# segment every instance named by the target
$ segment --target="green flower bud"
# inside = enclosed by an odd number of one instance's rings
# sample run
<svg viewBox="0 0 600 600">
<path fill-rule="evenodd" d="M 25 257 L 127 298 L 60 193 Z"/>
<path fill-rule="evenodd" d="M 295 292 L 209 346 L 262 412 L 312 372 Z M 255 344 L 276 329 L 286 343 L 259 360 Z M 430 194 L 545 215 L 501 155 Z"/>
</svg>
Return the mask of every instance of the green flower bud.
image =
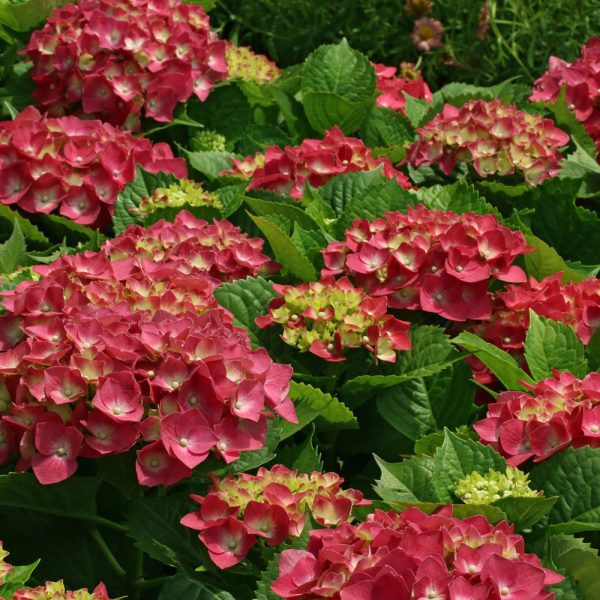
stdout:
<svg viewBox="0 0 600 600">
<path fill-rule="evenodd" d="M 221 152 L 226 151 L 226 138 L 217 132 L 212 130 L 202 130 L 195 133 L 190 140 L 190 146 L 193 151 L 197 151 L 199 152 L 204 151 Z"/>
</svg>

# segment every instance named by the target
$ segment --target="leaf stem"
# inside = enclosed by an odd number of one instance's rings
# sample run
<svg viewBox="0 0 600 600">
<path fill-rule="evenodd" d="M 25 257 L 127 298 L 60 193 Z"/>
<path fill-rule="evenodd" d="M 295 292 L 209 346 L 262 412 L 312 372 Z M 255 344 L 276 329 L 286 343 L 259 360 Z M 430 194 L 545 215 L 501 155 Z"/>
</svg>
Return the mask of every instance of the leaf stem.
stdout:
<svg viewBox="0 0 600 600">
<path fill-rule="evenodd" d="M 128 575 L 125 570 L 117 560 L 97 529 L 94 527 L 90 529 L 90 531 L 92 537 L 96 542 L 106 560 L 117 574 L 120 578 L 124 578 Z"/>
</svg>

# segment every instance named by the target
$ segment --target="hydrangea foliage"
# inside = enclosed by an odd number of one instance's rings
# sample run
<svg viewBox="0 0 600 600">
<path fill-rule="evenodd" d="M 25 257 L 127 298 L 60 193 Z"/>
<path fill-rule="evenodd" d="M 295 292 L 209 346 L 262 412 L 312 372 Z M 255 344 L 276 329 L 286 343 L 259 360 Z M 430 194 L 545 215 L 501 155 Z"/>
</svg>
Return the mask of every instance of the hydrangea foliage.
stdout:
<svg viewBox="0 0 600 600">
<path fill-rule="evenodd" d="M 553 377 L 545 379 L 531 387 L 531 393 L 510 391 L 499 394 L 493 403 L 488 406 L 486 418 L 475 423 L 474 427 L 482 441 L 491 445 L 506 457 L 509 464 L 516 466 L 531 458 L 536 462 L 546 459 L 558 451 L 568 446 L 579 447 L 585 445 L 600 447 L 600 374 L 592 372 L 581 380 L 570 373 L 556 371 Z"/>
<path fill-rule="evenodd" d="M 372 170 L 382 165 L 383 175 L 389 179 L 394 179 L 404 188 L 412 187 L 406 175 L 394 168 L 386 157 L 375 158 L 368 147 L 360 139 L 346 136 L 336 125 L 324 135 L 324 139 L 305 139 L 299 146 L 281 148 L 277 146 L 268 147 L 264 153 L 247 157 L 243 160 L 233 159 L 233 169 L 224 173 L 251 180 L 247 189 L 268 189 L 280 194 L 288 194 L 295 198 L 303 197 L 306 182 L 315 187 L 320 187 L 333 177 L 343 173 Z"/>
<path fill-rule="evenodd" d="M 357 219 L 346 232 L 344 241 L 331 243 L 324 251 L 325 269 L 323 273 L 329 275 L 345 273 L 351 276 L 355 284 L 374 297 L 386 297 L 390 308 L 419 309 L 438 314 L 450 320 L 487 319 L 492 315 L 491 295 L 488 289 L 491 281 L 517 282 L 525 281 L 526 277 L 522 269 L 513 263 L 518 256 L 529 251 L 523 234 L 500 224 L 495 216 L 432 210 L 420 205 L 405 212 L 389 213 L 370 222 L 366 219 Z"/>
<path fill-rule="evenodd" d="M 323 473 L 300 474 L 281 465 L 276 465 L 270 469 L 260 468 L 256 475 L 242 474 L 227 477 L 221 480 L 213 477 L 213 483 L 206 496 L 191 496 L 200 505 L 198 509 L 182 518 L 181 523 L 185 526 L 199 531 L 199 539 L 207 548 L 211 559 L 219 568 L 227 568 L 236 564 L 245 558 L 252 547 L 262 538 L 268 546 L 277 546 L 290 537 L 299 537 L 306 525 L 308 515 L 322 527 L 333 527 L 350 519 L 352 507 L 370 504 L 358 490 L 340 488 L 344 480 L 335 473 Z"/>
<path fill-rule="evenodd" d="M 414 507 L 400 513 L 377 510 L 358 525 L 342 524 L 336 528 L 311 531 L 307 550 L 284 550 L 279 561 L 279 577 L 272 586 L 273 591 L 283 598 L 306 599 L 324 597 L 343 600 L 392 598 L 402 600 L 413 598 L 467 598 L 475 600 L 492 600 L 528 598 L 538 600 L 553 598 L 547 587 L 562 580 L 562 576 L 543 567 L 536 556 L 524 552 L 524 541 L 505 521 L 493 526 L 481 515 L 460 520 L 452 516 L 452 508 L 446 505 L 430 516 Z"/>
<path fill-rule="evenodd" d="M 553 121 L 519 110 L 516 106 L 503 104 L 501 100 L 486 101 L 480 100 L 469 100 L 460 109 L 447 103 L 439 114 L 418 130 L 419 139 L 407 149 L 407 160 L 414 166 L 437 164 L 445 174 L 450 174 L 458 162 L 470 164 L 481 177 L 517 175 L 521 175 L 528 184 L 535 185 L 558 174 L 562 155 L 558 150 L 569 142 L 569 135 L 554 126 Z"/>
<path fill-rule="evenodd" d="M 31 75 L 35 84 L 34 97 L 40 107 L 54 115 L 75 111 L 99 118 L 116 126 L 138 131 L 142 114 L 149 118 L 164 122 L 171 121 L 176 105 L 194 96 L 204 101 L 216 82 L 227 77 L 226 43 L 210 30 L 209 19 L 201 6 L 176 0 L 157 1 L 151 0 L 80 0 L 79 2 L 56 10 L 41 30 L 34 32 L 25 51 L 33 63 Z"/>
<path fill-rule="evenodd" d="M 275 285 L 275 290 L 282 296 L 271 300 L 268 314 L 256 320 L 260 327 L 282 325 L 284 329 L 281 338 L 288 344 L 296 347 L 301 351 L 308 351 L 333 363 L 345 360 L 344 352 L 349 349 L 363 347 L 373 353 L 377 359 L 389 362 L 396 362 L 396 350 L 406 350 L 411 347 L 408 335 L 409 323 L 388 315 L 386 298 L 369 297 L 362 289 L 354 287 L 346 276 L 336 281 L 331 277 L 316 282 L 294 286 Z"/>
<path fill-rule="evenodd" d="M 49 118 L 32 107 L 23 110 L 14 120 L 0 123 L 0 203 L 7 205 L 13 205 L 32 213 L 57 213 L 80 224 L 94 226 L 105 226 L 113 212 L 118 193 L 136 177 L 136 164 L 150 172 L 164 171 L 184 178 L 187 174 L 185 160 L 174 157 L 171 148 L 165 143 L 152 144 L 149 140 L 120 131 L 108 124 L 93 120 L 82 120 L 76 117 Z"/>
</svg>

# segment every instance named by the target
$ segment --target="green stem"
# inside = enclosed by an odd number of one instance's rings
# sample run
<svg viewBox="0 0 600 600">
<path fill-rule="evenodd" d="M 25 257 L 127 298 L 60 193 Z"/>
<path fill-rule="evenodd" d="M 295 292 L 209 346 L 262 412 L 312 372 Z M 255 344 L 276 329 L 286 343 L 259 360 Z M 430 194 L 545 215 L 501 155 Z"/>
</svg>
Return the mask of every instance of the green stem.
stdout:
<svg viewBox="0 0 600 600">
<path fill-rule="evenodd" d="M 169 581 L 174 576 L 168 575 L 147 580 L 143 579 L 138 580 L 133 582 L 133 587 L 143 589 L 158 587 Z"/>
<path fill-rule="evenodd" d="M 135 560 L 131 586 L 132 590 L 129 596 L 130 600 L 139 600 L 142 587 L 140 582 L 144 582 L 143 576 L 144 558 L 144 552 L 137 547 L 135 550 Z"/>
<path fill-rule="evenodd" d="M 102 553 L 110 565 L 120 578 L 124 578 L 128 575 L 125 570 L 119 563 L 112 552 L 99 532 L 96 528 L 91 528 L 90 532 L 92 537 L 96 542 Z"/>
<path fill-rule="evenodd" d="M 107 528 L 122 533 L 128 533 L 127 527 L 118 523 L 97 515 L 91 517 L 86 517 L 85 520 Z"/>
</svg>

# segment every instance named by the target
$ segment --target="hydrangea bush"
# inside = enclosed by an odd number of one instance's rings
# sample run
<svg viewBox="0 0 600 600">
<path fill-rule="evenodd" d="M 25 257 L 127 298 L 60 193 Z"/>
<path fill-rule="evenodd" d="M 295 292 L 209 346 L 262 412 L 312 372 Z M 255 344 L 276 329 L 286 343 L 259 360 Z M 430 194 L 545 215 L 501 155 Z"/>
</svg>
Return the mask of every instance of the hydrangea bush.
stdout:
<svg viewBox="0 0 600 600">
<path fill-rule="evenodd" d="M 454 31 L 429 0 L 405 3 L 407 55 L 391 66 L 351 48 L 347 41 L 317 47 L 301 65 L 280 69 L 267 57 L 213 32 L 201 3 L 176 0 L 82 0 L 58 10 L 29 39 L 16 40 L 4 54 L 0 108 L 13 119 L 0 124 L 0 533 L 18 568 L 9 566 L 0 549 L 0 598 L 145 599 L 264 600 L 279 598 L 349 600 L 598 598 L 600 486 L 600 325 L 598 168 L 594 126 L 598 65 L 597 40 L 590 40 L 572 65 L 557 60 L 535 85 L 508 80 L 478 87 L 453 81 L 439 90 L 425 82 L 452 80 Z M 496 35 L 497 16 L 492 2 L 468 7 L 472 36 Z M 39 0 L 24 0 L 15 11 L 36 11 Z M 1 42 L 11 39 L 0 7 Z"/>
</svg>

